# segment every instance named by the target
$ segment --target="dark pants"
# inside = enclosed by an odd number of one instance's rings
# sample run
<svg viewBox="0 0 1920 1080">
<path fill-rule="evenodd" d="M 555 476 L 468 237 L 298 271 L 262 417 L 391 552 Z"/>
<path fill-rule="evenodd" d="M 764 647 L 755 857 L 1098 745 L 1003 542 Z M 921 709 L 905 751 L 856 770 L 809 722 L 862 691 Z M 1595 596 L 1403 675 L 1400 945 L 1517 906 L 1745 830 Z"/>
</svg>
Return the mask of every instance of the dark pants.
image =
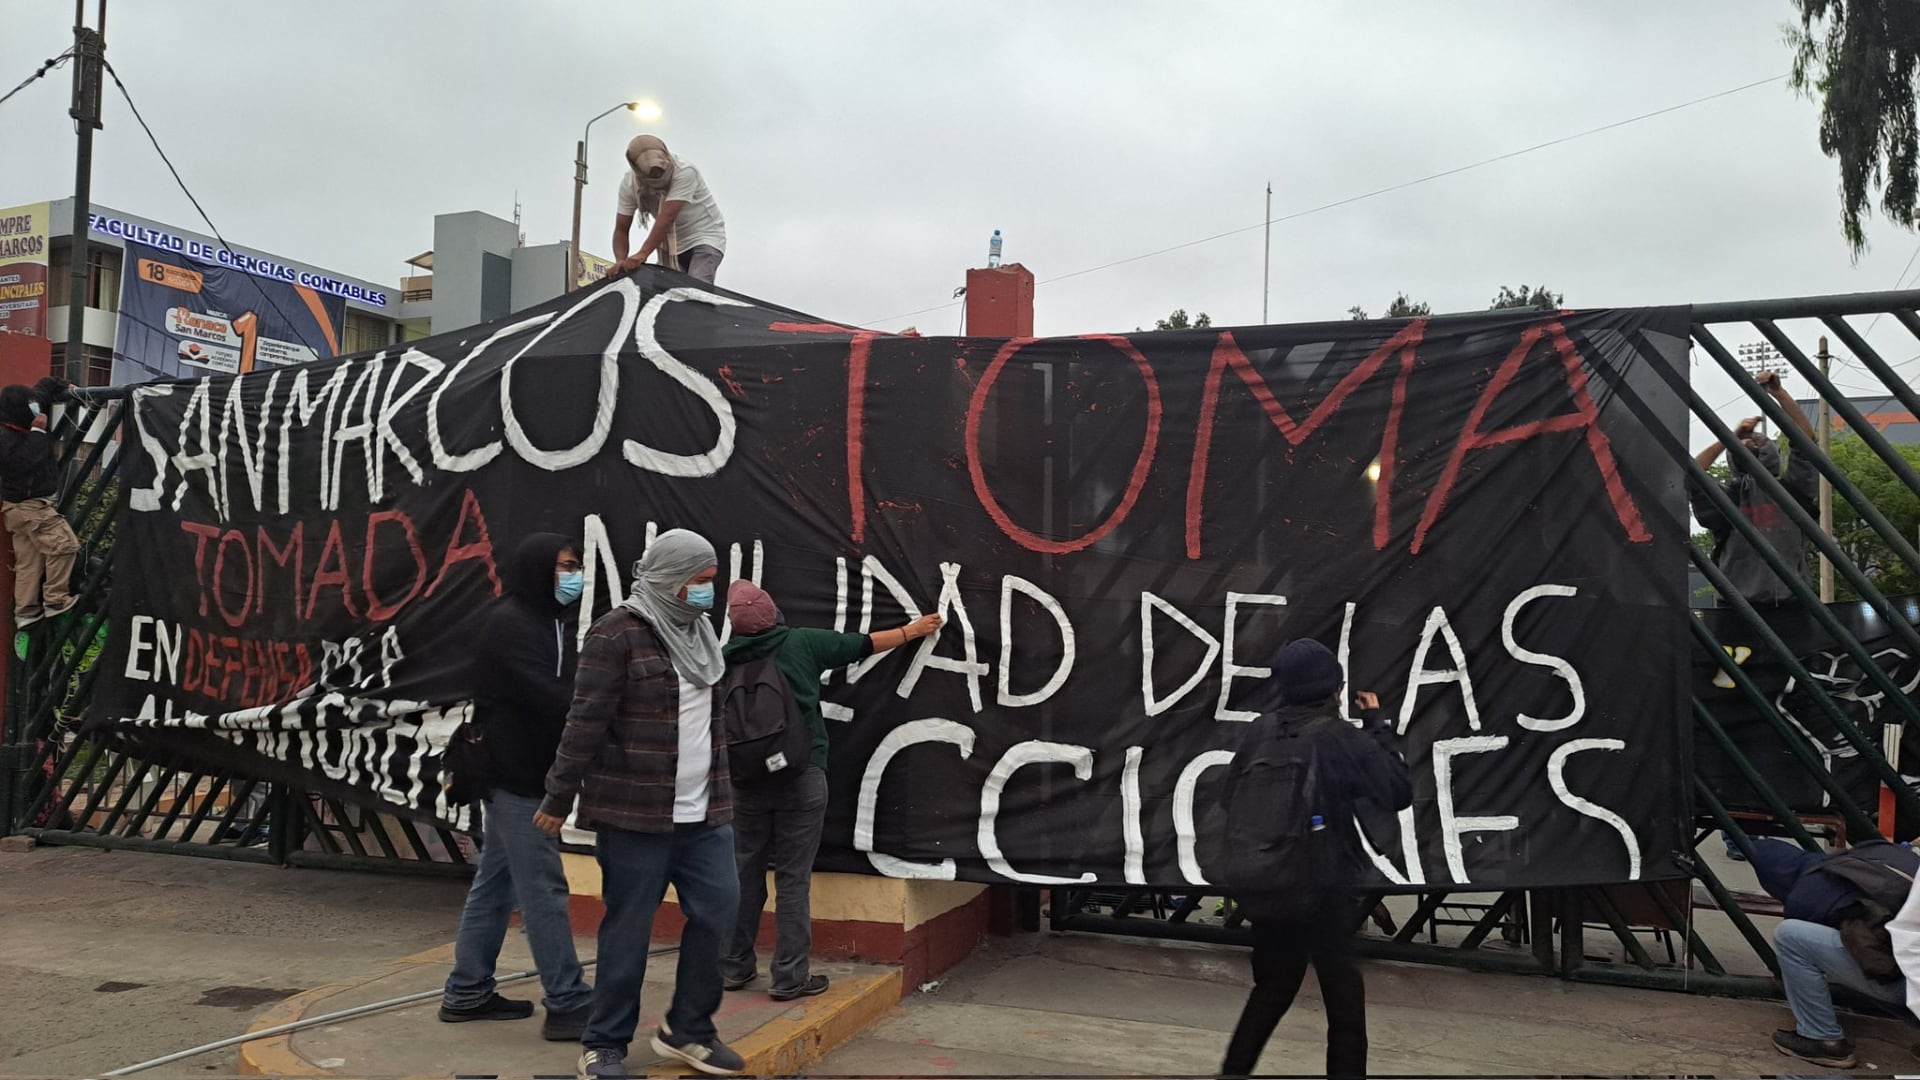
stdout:
<svg viewBox="0 0 1920 1080">
<path fill-rule="evenodd" d="M 679 253 L 678 259 L 680 269 L 697 279 L 713 285 L 717 274 L 717 269 L 724 256 L 720 250 L 709 245 L 699 244 Z"/>
<path fill-rule="evenodd" d="M 828 789 L 825 771 L 810 765 L 789 781 L 765 788 L 736 786 L 734 827 L 740 898 L 739 915 L 723 970 L 729 979 L 744 980 L 756 973 L 755 943 L 766 898 L 766 874 L 770 867 L 775 876 L 777 942 L 770 973 L 772 991 L 798 990 L 808 983 L 811 942 L 810 887 L 812 871 L 824 829 Z"/>
<path fill-rule="evenodd" d="M 1363 979 L 1357 965 L 1352 939 L 1358 921 L 1345 906 L 1312 921 L 1254 923 L 1251 961 L 1255 984 L 1232 1036 L 1221 1072 L 1226 1076 L 1253 1075 L 1260 1055 L 1276 1026 L 1293 1002 L 1310 962 L 1314 968 L 1321 990 L 1328 1026 L 1327 1075 L 1332 1078 L 1365 1076 L 1367 1042 Z"/>
<path fill-rule="evenodd" d="M 598 934 L 598 964 L 589 1020 L 581 1041 L 585 1048 L 627 1050 L 636 1029 L 654 917 L 668 884 L 673 886 L 687 923 L 681 935 L 673 998 L 665 1018 L 674 1035 L 705 1043 L 718 1037 L 712 1018 L 722 1000 L 721 948 L 735 921 L 739 885 L 734 864 L 732 827 L 681 823 L 670 833 L 642 833 L 604 827 L 598 830 L 596 853 L 603 877 L 602 892 L 605 914 Z"/>
</svg>

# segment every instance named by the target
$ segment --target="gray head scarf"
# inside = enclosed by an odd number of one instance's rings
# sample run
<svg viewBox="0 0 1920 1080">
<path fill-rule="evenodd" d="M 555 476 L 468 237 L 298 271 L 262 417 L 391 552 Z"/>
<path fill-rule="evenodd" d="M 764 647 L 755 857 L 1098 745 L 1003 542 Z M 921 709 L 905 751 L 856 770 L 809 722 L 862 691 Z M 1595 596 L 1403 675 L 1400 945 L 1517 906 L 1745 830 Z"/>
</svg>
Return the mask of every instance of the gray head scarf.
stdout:
<svg viewBox="0 0 1920 1080">
<path fill-rule="evenodd" d="M 717 563 L 715 550 L 707 540 L 689 530 L 673 529 L 658 535 L 634 567 L 634 583 L 625 605 L 646 620 L 665 643 L 677 672 L 695 685 L 712 686 L 722 678 L 725 666 L 720 646 L 704 610 L 690 605 L 678 594 L 693 576 Z"/>
</svg>

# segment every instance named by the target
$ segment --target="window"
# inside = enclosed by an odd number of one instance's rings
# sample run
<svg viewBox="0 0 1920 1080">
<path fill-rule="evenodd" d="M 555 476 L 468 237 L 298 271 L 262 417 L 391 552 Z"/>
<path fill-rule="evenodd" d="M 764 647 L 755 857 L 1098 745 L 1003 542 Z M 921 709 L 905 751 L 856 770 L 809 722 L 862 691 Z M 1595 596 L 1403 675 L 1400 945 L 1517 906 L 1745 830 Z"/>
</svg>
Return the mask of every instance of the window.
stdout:
<svg viewBox="0 0 1920 1080">
<path fill-rule="evenodd" d="M 97 244 L 89 244 L 89 254 L 87 307 L 114 313 L 119 310 L 122 251 Z M 59 307 L 68 305 L 70 292 L 70 247 L 54 249 L 49 261 L 49 306 Z"/>
<path fill-rule="evenodd" d="M 81 385 L 90 387 L 112 385 L 113 351 L 108 348 L 90 345 L 83 348 L 84 376 Z M 51 346 L 50 375 L 66 379 L 65 343 L 56 343 Z"/>
<path fill-rule="evenodd" d="M 369 351 L 385 347 L 391 341 L 391 329 L 389 323 L 375 316 L 353 311 L 347 311 L 340 346 L 343 355 Z"/>
</svg>

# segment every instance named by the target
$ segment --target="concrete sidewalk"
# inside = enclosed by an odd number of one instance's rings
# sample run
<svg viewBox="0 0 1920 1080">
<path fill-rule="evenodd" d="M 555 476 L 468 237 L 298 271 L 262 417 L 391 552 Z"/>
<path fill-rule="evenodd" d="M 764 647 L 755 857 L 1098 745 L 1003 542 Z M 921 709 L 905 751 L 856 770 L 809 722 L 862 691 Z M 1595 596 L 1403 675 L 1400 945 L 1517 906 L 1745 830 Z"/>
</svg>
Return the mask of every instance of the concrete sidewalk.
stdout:
<svg viewBox="0 0 1920 1080">
<path fill-rule="evenodd" d="M 546 1042 L 539 1037 L 543 1011 L 524 1021 L 448 1023 L 437 1020 L 438 1000 L 429 1000 L 242 1044 L 236 1065 L 243 1076 L 446 1076 L 450 1075 L 571 1076 L 580 1052 L 579 1044 Z M 833 979 L 827 993 L 792 1003 L 775 1002 L 766 995 L 764 980 L 745 990 L 726 994 L 716 1020 L 722 1038 L 746 1059 L 750 1073 L 764 1076 L 797 1074 L 885 1014 L 901 997 L 898 969 L 864 965 L 815 963 L 813 970 Z M 257 1017 L 249 1030 L 256 1031 L 442 987 L 453 963 L 450 943 L 373 969 L 363 976 L 300 993 Z M 677 955 L 669 953 L 651 959 L 642 995 L 640 1021 L 627 1066 L 634 1074 L 681 1075 L 692 1071 L 682 1063 L 664 1064 L 647 1044 L 671 997 Z M 497 969 L 502 976 L 533 969 L 523 934 L 510 932 Z M 538 1002 L 542 993 L 536 978 L 500 987 L 504 996 Z M 575 945 L 583 961 L 595 956 L 595 940 L 578 938 Z"/>
<path fill-rule="evenodd" d="M 1083 935 L 1043 935 L 990 945 L 928 992 L 919 993 L 811 1071 L 817 1075 L 1209 1075 L 1217 1068 L 1251 982 L 1245 950 Z M 1792 1023 L 1785 1005 L 1566 983 L 1544 977 L 1488 974 L 1376 962 L 1366 964 L 1372 1071 L 1380 1075 L 1649 1074 L 1772 1075 L 1826 1071 L 1780 1056 L 1769 1044 L 1771 1030 Z M 1261 1073 L 1323 1074 L 1325 1021 L 1311 976 L 1261 1060 Z M 1910 1050 L 1920 1034 L 1893 1020 L 1846 1017 L 1865 1074 L 1918 1073 L 1920 1065 Z"/>
</svg>

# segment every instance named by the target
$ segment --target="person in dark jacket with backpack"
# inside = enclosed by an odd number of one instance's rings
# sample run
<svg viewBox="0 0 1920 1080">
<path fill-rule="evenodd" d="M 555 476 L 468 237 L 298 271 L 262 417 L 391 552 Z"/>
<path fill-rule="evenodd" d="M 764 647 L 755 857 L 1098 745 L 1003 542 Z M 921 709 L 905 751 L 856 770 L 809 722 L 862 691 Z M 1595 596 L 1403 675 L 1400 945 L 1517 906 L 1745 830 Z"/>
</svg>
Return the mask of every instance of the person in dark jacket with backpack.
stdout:
<svg viewBox="0 0 1920 1080">
<path fill-rule="evenodd" d="M 1841 985 L 1875 1002 L 1898 1008 L 1906 1003 L 1908 976 L 1897 960 L 1886 926 L 1911 894 L 1920 859 L 1908 845 L 1871 840 L 1832 855 L 1806 850 L 1782 840 L 1754 840 L 1752 859 L 1759 881 L 1769 894 L 1782 901 L 1784 917 L 1776 928 L 1774 941 L 1782 986 L 1795 1022 L 1794 1027 L 1774 1031 L 1771 1042 L 1780 1053 L 1832 1068 L 1853 1068 L 1856 1063 L 1854 1049 L 1835 1013 L 1831 987 Z"/>
<path fill-rule="evenodd" d="M 513 909 L 518 906 L 543 989 L 546 1015 L 541 1035 L 549 1041 L 578 1041 L 585 1026 L 592 995 L 575 950 L 569 916 L 569 892 L 556 839 L 533 824 L 573 697 L 577 659 L 572 614 L 582 594 L 583 576 L 578 544 L 559 534 L 539 533 L 523 539 L 506 570 L 506 593 L 489 607 L 475 634 L 469 670 L 474 694 L 472 775 L 456 780 L 483 803 L 483 845 L 456 939 L 454 967 L 446 982 L 438 1018 L 447 1022 L 520 1019 L 533 1015 L 532 1002 L 505 998 L 495 991 L 495 968 Z"/>
<path fill-rule="evenodd" d="M 77 537 L 56 506 L 58 475 L 54 441 L 46 432 L 49 395 L 66 385 L 43 380 L 41 386 L 11 385 L 0 390 L 0 512 L 13 545 L 14 615 L 16 630 L 70 610 L 77 601 L 68 588 L 79 548 Z"/>
<path fill-rule="evenodd" d="M 736 775 L 735 843 L 740 882 L 740 907 L 732 944 L 722 963 L 725 989 L 742 990 L 757 978 L 755 945 L 766 897 L 766 876 L 770 865 L 775 877 L 777 943 L 771 966 L 770 998 L 782 1001 L 820 994 L 829 987 L 828 977 L 810 972 L 809 957 L 811 946 L 810 882 L 826 816 L 829 737 L 820 706 L 823 674 L 933 634 L 943 625 L 940 615 L 926 615 L 904 626 L 863 635 L 786 625 L 774 599 L 749 580 L 738 580 L 728 588 L 728 614 L 733 635 L 723 650 L 729 666 L 728 687 L 753 674 L 754 664 L 770 660 L 806 728 L 807 760 L 797 769 L 782 769 L 756 781 Z"/>
<path fill-rule="evenodd" d="M 1713 560 L 1743 597 L 1754 604 L 1780 604 L 1795 600 L 1790 585 L 1769 566 L 1761 550 L 1736 528 L 1697 484 L 1689 483 L 1689 502 L 1693 514 L 1714 539 Z M 1767 494 L 1758 479 L 1737 462 L 1734 479 L 1723 486 L 1723 492 L 1771 550 L 1803 580 L 1808 575 L 1808 541 L 1786 511 Z M 1783 454 L 1781 447 L 1757 432 L 1763 418 L 1756 416 L 1741 421 L 1733 433 L 1808 515 L 1817 515 L 1818 471 L 1806 455 Z M 1807 437 L 1815 436 L 1813 427 L 1776 372 L 1764 372 L 1756 378 Z M 1703 470 L 1712 466 L 1725 449 L 1717 442 L 1696 454 L 1696 461 Z"/>
<path fill-rule="evenodd" d="M 1346 679 L 1334 653 L 1318 641 L 1302 638 L 1283 647 L 1273 658 L 1269 688 L 1280 706 L 1252 723 L 1235 760 L 1229 783 L 1227 821 L 1230 867 L 1224 877 L 1253 926 L 1253 989 L 1232 1036 L 1221 1072 L 1234 1078 L 1251 1075 L 1272 1032 L 1291 1005 L 1311 962 L 1320 985 L 1328 1025 L 1327 1076 L 1364 1077 L 1367 1053 L 1364 986 L 1351 941 L 1366 911 L 1357 889 L 1366 866 L 1354 814 L 1362 802 L 1393 812 L 1411 804 L 1411 778 L 1390 726 L 1379 717 L 1377 697 L 1365 691 L 1356 695 L 1363 726 L 1357 728 L 1343 719 L 1337 697 Z"/>
</svg>

